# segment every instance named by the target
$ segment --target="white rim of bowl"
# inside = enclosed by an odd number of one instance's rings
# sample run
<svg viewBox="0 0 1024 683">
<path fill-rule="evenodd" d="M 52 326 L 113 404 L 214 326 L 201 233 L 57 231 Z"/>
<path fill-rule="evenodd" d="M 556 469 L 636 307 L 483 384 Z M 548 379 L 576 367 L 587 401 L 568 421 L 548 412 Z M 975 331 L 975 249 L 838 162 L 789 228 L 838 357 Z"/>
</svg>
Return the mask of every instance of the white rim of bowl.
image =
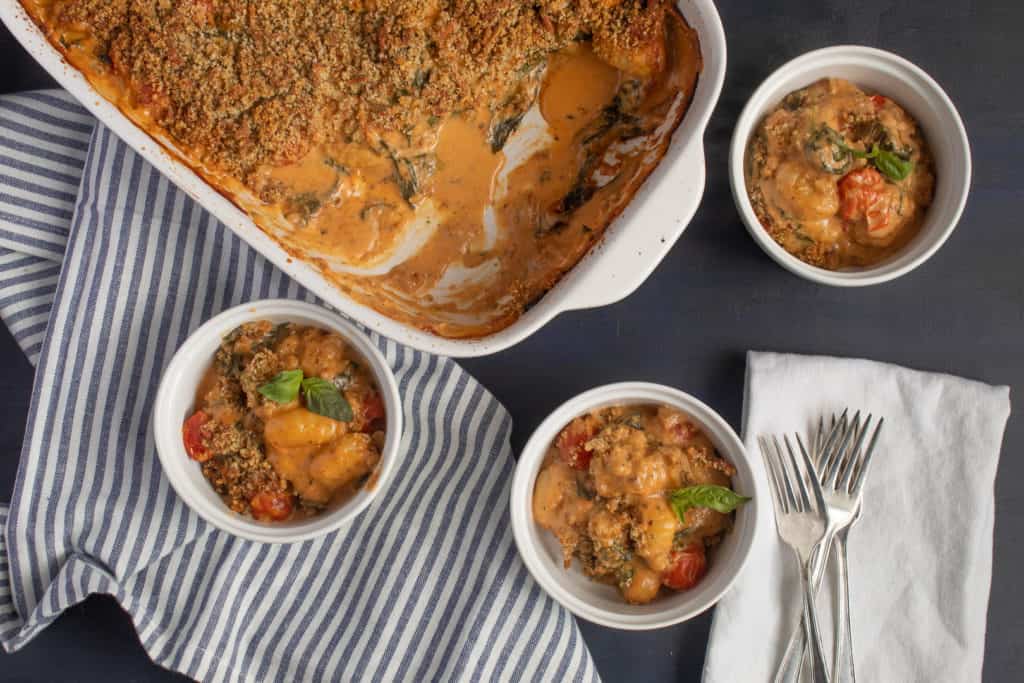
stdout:
<svg viewBox="0 0 1024 683">
<path fill-rule="evenodd" d="M 596 387 L 575 396 L 554 409 L 533 432 L 522 450 L 514 473 L 509 502 L 514 538 L 521 557 L 534 578 L 548 594 L 578 617 L 607 627 L 625 630 L 651 630 L 666 627 L 691 619 L 713 607 L 732 586 L 744 570 L 750 557 L 758 524 L 758 508 L 765 495 L 742 441 L 731 427 L 714 409 L 690 394 L 669 386 L 645 382 L 619 382 Z M 592 606 L 561 587 L 554 578 L 551 570 L 541 559 L 529 536 L 528 526 L 534 524 L 531 505 L 534 484 L 548 446 L 562 428 L 572 419 L 597 406 L 630 403 L 659 403 L 678 407 L 696 420 L 701 427 L 713 432 L 716 442 L 725 441 L 724 454 L 746 471 L 752 491 L 752 501 L 741 511 L 743 523 L 736 525 L 730 533 L 737 534 L 737 554 L 734 560 L 735 567 L 706 600 L 684 610 L 677 608 L 670 613 L 627 616 L 609 612 Z"/>
<path fill-rule="evenodd" d="M 777 263 L 796 275 L 821 284 L 842 287 L 859 287 L 887 282 L 909 273 L 927 260 L 944 244 L 958 224 L 965 207 L 971 184 L 972 166 L 969 142 L 964 124 L 954 104 L 939 84 L 922 69 L 906 59 L 888 51 L 857 45 L 840 45 L 813 50 L 788 61 L 769 75 L 749 98 L 737 122 L 730 145 L 729 168 L 730 184 L 735 204 L 748 231 L 765 252 Z M 832 271 L 807 264 L 788 252 L 770 237 L 754 213 L 747 194 L 743 169 L 747 143 L 761 115 L 755 108 L 755 102 L 777 93 L 780 83 L 793 72 L 824 58 L 833 63 L 885 64 L 894 68 L 890 73 L 909 81 L 915 81 L 932 94 L 954 123 L 956 131 L 949 131 L 966 154 L 965 180 L 961 186 L 952 218 L 930 245 L 914 258 L 896 268 L 875 272 L 886 267 L 885 263 L 858 271 Z"/>
<path fill-rule="evenodd" d="M 156 397 L 151 418 L 157 454 L 165 476 L 180 499 L 194 512 L 216 528 L 244 539 L 269 543 L 295 543 L 319 537 L 343 528 L 361 514 L 388 485 L 396 469 L 403 429 L 403 414 L 400 394 L 392 370 L 381 352 L 359 328 L 332 311 L 310 303 L 283 299 L 266 299 L 244 303 L 223 311 L 200 326 L 183 342 L 164 371 Z M 171 458 L 189 459 L 180 439 L 180 429 L 170 429 L 171 419 L 161 419 L 162 411 L 167 408 L 171 396 L 180 391 L 181 374 L 185 366 L 195 361 L 197 339 L 212 334 L 219 339 L 225 329 L 268 316 L 311 318 L 323 326 L 339 333 L 368 363 L 384 398 L 387 421 L 387 429 L 376 481 L 372 489 L 362 489 L 367 495 L 356 498 L 307 521 L 316 528 L 305 528 L 306 522 L 284 525 L 264 524 L 235 513 L 223 505 L 222 516 L 210 514 L 189 485 L 172 475 Z M 204 365 L 211 361 L 204 357 L 201 361 Z"/>
</svg>

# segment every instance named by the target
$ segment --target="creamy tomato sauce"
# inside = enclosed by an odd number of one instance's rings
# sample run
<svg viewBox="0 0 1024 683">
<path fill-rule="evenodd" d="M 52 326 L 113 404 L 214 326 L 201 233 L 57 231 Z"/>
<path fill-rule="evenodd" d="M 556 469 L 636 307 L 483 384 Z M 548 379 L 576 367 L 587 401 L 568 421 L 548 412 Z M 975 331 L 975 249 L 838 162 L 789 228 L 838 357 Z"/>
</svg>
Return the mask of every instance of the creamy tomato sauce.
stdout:
<svg viewBox="0 0 1024 683">
<path fill-rule="evenodd" d="M 847 80 L 825 79 L 790 94 L 761 122 L 748 147 L 746 161 L 746 183 L 752 206 L 763 226 L 781 246 L 807 263 L 829 269 L 868 267 L 890 258 L 908 244 L 919 231 L 933 196 L 935 178 L 931 156 L 919 126 L 897 103 L 881 94 L 869 95 Z"/>
<path fill-rule="evenodd" d="M 560 542 L 567 569 L 575 558 L 592 579 L 616 586 L 628 602 L 640 604 L 652 601 L 664 590 L 687 590 L 699 582 L 708 567 L 707 554 L 732 527 L 734 507 L 746 499 L 731 492 L 731 479 L 735 467 L 720 457 L 712 443 L 697 425 L 680 411 L 665 406 L 635 405 L 604 408 L 577 418 L 564 428 L 551 447 L 535 483 L 532 513 L 537 524 L 553 533 Z"/>
<path fill-rule="evenodd" d="M 25 0 L 25 5 L 65 55 L 107 97 L 238 204 L 291 254 L 318 267 L 329 280 L 355 299 L 395 319 L 450 337 L 479 337 L 509 325 L 575 265 L 623 209 L 664 154 L 692 96 L 702 63 L 697 36 L 670 2 L 650 2 L 638 10 L 627 3 L 581 3 L 596 28 L 569 40 L 537 37 L 560 34 L 576 17 L 557 18 L 558 2 L 538 4 L 537 27 L 523 34 L 529 60 L 500 73 L 501 93 L 439 117 L 431 115 L 415 118 L 397 129 L 369 121 L 355 133 L 324 131 L 294 159 L 241 166 L 209 135 L 185 145 L 188 129 L 166 128 L 174 98 L 160 95 L 162 71 L 146 70 L 121 55 L 181 59 L 179 46 L 205 45 L 204 22 L 221 31 L 228 45 L 240 28 L 225 8 L 234 0 L 191 0 L 167 46 L 119 48 L 118 37 L 99 39 L 86 18 L 104 16 L 91 0 Z M 457 13 L 458 3 L 436 3 L 409 27 L 446 21 L 440 9 Z M 295 131 L 277 123 L 275 159 L 295 148 L 286 144 Z M 409 88 L 431 89 L 430 74 L 442 68 L 418 71 Z M 486 20 L 472 14 L 458 20 L 471 28 Z M 317 111 L 316 126 L 333 111 L 328 105 Z M 520 31 L 523 18 L 516 13 L 510 24 Z M 409 93 L 397 89 L 391 99 L 400 102 Z M 504 51 L 515 54 L 515 34 Z M 288 114 L 302 118 L 302 107 Z M 485 37 L 494 30 L 482 24 Z"/>
</svg>

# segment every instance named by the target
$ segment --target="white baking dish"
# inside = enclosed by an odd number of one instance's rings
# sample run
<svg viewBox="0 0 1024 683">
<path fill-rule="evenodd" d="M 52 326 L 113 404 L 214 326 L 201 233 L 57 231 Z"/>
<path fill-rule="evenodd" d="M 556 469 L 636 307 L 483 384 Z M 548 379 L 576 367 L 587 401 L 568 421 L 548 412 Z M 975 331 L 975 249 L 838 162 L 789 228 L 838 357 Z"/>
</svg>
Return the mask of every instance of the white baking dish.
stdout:
<svg viewBox="0 0 1024 683">
<path fill-rule="evenodd" d="M 620 217 L 611 224 L 601 242 L 525 314 L 503 330 L 478 339 L 446 339 L 396 321 L 354 301 L 330 283 L 314 267 L 293 258 L 242 211 L 140 129 L 91 87 L 82 74 L 65 62 L 16 0 L 0 0 L 0 18 L 31 55 L 95 116 L 219 220 L 285 272 L 343 314 L 399 342 L 429 352 L 458 357 L 486 355 L 506 348 L 524 339 L 561 312 L 610 304 L 627 296 L 645 280 L 680 236 L 698 207 L 705 185 L 703 134 L 722 87 L 726 65 L 726 44 L 722 24 L 712 0 L 680 0 L 677 6 L 698 35 L 704 64 L 693 99 L 666 155 Z"/>
</svg>

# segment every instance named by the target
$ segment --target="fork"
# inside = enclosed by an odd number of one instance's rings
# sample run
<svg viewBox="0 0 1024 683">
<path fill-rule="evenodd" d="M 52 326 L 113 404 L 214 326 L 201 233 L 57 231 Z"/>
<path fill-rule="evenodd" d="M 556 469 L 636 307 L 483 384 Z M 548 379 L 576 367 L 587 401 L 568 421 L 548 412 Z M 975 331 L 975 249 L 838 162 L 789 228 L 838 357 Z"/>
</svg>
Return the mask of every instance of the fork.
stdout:
<svg viewBox="0 0 1024 683">
<path fill-rule="evenodd" d="M 861 450 L 865 437 L 870 430 L 873 415 L 869 414 L 849 450 L 842 455 L 846 458 L 845 472 L 832 478 L 827 477 L 823 484 L 826 503 L 830 510 L 835 510 L 844 515 L 845 524 L 840 524 L 836 530 L 833 542 L 835 546 L 838 564 L 839 601 L 836 619 L 837 628 L 834 632 L 834 644 L 832 673 L 834 680 L 856 683 L 849 604 L 849 586 L 847 544 L 849 532 L 859 519 L 863 508 L 863 486 L 885 418 L 879 418 L 866 448 Z M 827 564 L 829 555 L 826 549 L 821 557 L 819 579 Z M 818 464 L 819 471 L 825 470 L 831 464 L 823 461 Z M 853 420 L 856 433 L 859 415 L 859 410 Z M 823 425 L 819 421 L 819 432 Z"/>
<path fill-rule="evenodd" d="M 860 517 L 863 484 L 884 419 L 879 419 L 867 448 L 861 450 L 874 416 L 869 414 L 862 424 L 859 410 L 849 420 L 847 408 L 838 418 L 833 413 L 829 431 L 825 430 L 823 417 L 819 421 L 813 444 L 813 459 L 816 471 L 820 475 L 823 494 L 827 509 L 826 534 L 812 562 L 812 589 L 817 593 L 827 565 L 831 546 L 835 542 L 838 557 L 840 598 L 836 618 L 837 628 L 833 629 L 834 637 L 832 676 L 835 681 L 855 681 L 849 611 L 849 593 L 846 548 L 848 532 Z M 806 645 L 799 625 L 794 628 L 775 679 L 776 683 L 799 680 Z"/>
<path fill-rule="evenodd" d="M 817 683 L 829 683 L 829 675 L 822 650 L 815 608 L 815 593 L 810 582 L 810 568 L 813 552 L 827 532 L 826 508 L 820 483 L 808 454 L 797 436 L 803 462 L 801 469 L 788 438 L 783 437 L 788 455 L 788 463 L 777 438 L 760 437 L 759 442 L 771 483 L 777 530 L 781 539 L 792 548 L 797 558 L 803 592 L 803 627 L 810 644 L 813 680 Z M 810 483 L 812 496 L 809 496 L 805 480 Z"/>
</svg>

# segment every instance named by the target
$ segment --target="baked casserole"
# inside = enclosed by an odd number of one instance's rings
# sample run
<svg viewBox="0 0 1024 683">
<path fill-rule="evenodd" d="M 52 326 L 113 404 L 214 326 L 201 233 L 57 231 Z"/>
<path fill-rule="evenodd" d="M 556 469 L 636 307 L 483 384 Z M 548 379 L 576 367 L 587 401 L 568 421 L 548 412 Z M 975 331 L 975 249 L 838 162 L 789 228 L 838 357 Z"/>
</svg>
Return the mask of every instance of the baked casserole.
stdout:
<svg viewBox="0 0 1024 683">
<path fill-rule="evenodd" d="M 664 154 L 692 96 L 702 64 L 697 37 L 673 4 L 662 0 L 336 0 L 329 2 L 210 0 L 23 0 L 23 5 L 61 53 L 105 97 L 246 212 L 291 255 L 313 265 L 348 296 L 392 318 L 446 337 L 480 337 L 508 326 L 582 258 L 632 198 Z"/>
</svg>

